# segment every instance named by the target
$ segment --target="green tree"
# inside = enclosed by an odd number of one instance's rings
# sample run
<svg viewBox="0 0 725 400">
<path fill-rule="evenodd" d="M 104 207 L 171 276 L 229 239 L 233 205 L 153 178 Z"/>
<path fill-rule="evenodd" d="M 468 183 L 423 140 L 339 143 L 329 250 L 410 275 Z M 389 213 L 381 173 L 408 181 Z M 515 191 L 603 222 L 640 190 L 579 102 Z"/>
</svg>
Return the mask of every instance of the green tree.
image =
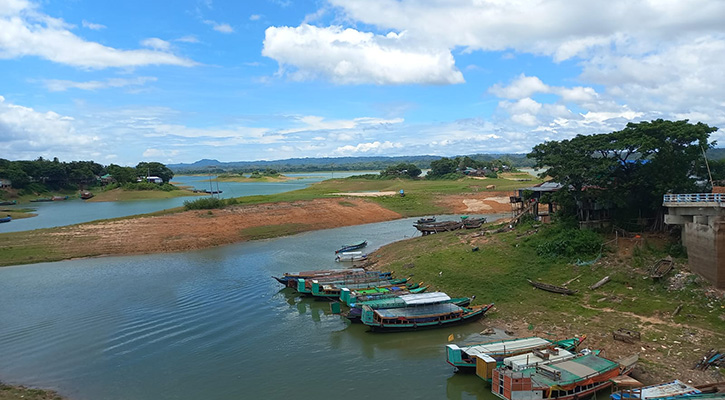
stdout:
<svg viewBox="0 0 725 400">
<path fill-rule="evenodd" d="M 136 182 L 137 178 L 139 175 L 136 168 L 130 167 L 125 167 L 114 164 L 112 164 L 106 167 L 106 172 L 112 176 L 116 181 L 121 184 L 126 183 L 131 183 Z"/>
<path fill-rule="evenodd" d="M 547 175 L 572 190 L 560 191 L 556 197 L 570 196 L 578 203 L 590 200 L 612 205 L 622 219 L 641 216 L 654 217 L 658 226 L 662 218 L 662 195 L 666 193 L 685 193 L 702 190 L 697 184 L 698 180 L 706 179 L 703 152 L 716 144 L 708 142 L 709 135 L 718 129 L 702 123 L 691 124 L 687 121 L 668 121 L 659 119 L 650 122 L 630 123 L 621 131 L 587 136 L 579 135 L 570 140 L 544 142 L 534 147 L 528 157 L 535 159 L 537 168 L 546 168 L 541 175 Z"/>
<path fill-rule="evenodd" d="M 173 171 L 172 171 L 162 163 L 154 162 L 141 162 L 136 166 L 137 174 L 140 176 L 157 176 L 161 178 L 164 183 L 168 183 L 172 179 L 174 175 Z"/>
<path fill-rule="evenodd" d="M 395 165 L 390 166 L 381 172 L 381 176 L 401 177 L 405 177 L 416 178 L 422 173 L 421 169 L 414 164 L 410 163 L 400 163 Z"/>
<path fill-rule="evenodd" d="M 433 178 L 439 178 L 449 174 L 457 173 L 458 165 L 460 161 L 458 158 L 451 159 L 444 157 L 442 158 L 431 162 L 431 168 L 427 175 L 428 177 Z"/>
</svg>

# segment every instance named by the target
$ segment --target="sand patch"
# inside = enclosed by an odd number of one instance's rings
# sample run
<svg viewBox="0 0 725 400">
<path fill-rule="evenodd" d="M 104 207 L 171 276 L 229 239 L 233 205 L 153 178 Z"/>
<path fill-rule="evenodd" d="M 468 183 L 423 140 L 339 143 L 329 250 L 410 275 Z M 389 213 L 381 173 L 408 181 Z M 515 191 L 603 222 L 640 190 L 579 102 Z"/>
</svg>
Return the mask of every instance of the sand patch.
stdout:
<svg viewBox="0 0 725 400">
<path fill-rule="evenodd" d="M 466 212 L 472 212 L 489 211 L 494 208 L 480 200 L 474 199 L 467 199 L 462 201 L 466 206 Z"/>
</svg>

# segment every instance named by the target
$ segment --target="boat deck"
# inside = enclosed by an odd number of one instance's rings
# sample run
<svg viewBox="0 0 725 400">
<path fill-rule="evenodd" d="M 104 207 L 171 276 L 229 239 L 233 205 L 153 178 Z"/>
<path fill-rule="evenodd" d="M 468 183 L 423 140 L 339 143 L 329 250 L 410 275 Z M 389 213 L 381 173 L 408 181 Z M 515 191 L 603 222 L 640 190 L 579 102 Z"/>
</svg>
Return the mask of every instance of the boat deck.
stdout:
<svg viewBox="0 0 725 400">
<path fill-rule="evenodd" d="M 588 377 L 596 376 L 618 367 L 618 363 L 609 360 L 592 354 L 588 354 L 574 359 L 556 363 L 549 364 L 545 366 L 536 368 L 531 368 L 513 373 L 523 377 L 531 377 L 535 387 L 551 387 L 555 385 L 561 386 L 577 382 Z M 561 374 L 559 379 L 555 379 L 540 371 L 540 369 L 557 371 Z"/>
<path fill-rule="evenodd" d="M 384 318 L 415 317 L 459 312 L 463 308 L 451 303 L 443 303 L 441 304 L 436 304 L 401 308 L 381 309 L 376 309 L 375 312 Z"/>
<path fill-rule="evenodd" d="M 470 356 L 488 354 L 497 354 L 514 353 L 526 350 L 549 345 L 552 342 L 538 337 L 525 338 L 478 344 L 469 346 L 462 346 L 461 349 Z"/>
</svg>

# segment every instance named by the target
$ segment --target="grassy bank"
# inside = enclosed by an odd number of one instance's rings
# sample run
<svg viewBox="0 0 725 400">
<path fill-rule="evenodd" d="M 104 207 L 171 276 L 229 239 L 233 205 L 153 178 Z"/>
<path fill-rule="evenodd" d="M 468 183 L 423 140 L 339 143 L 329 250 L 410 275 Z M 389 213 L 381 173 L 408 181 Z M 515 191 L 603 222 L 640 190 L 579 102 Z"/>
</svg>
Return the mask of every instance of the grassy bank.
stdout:
<svg viewBox="0 0 725 400">
<path fill-rule="evenodd" d="M 495 302 L 496 311 L 487 316 L 486 323 L 511 328 L 519 336 L 536 334 L 545 337 L 559 337 L 589 334 L 590 345 L 607 349 L 611 356 L 627 355 L 622 353 L 640 353 L 649 369 L 665 379 L 681 378 L 709 348 L 725 348 L 725 298 L 702 279 L 687 272 L 685 259 L 677 259 L 676 268 L 667 278 L 657 283 L 647 276 L 648 269 L 658 259 L 665 255 L 668 241 L 659 237 L 643 239 L 620 239 L 607 245 L 600 259 L 593 253 L 582 255 L 583 260 L 596 262 L 591 265 L 577 265 L 577 256 L 569 255 L 564 257 L 546 255 L 554 235 L 549 226 L 535 227 L 529 224 L 510 232 L 477 237 L 462 231 L 432 235 L 394 243 L 375 252 L 372 257 L 378 269 L 391 270 L 402 276 L 413 275 L 415 281 L 422 281 L 454 297 L 475 295 L 477 304 Z M 542 291 L 531 286 L 526 279 L 561 285 L 573 279 L 568 287 L 579 292 L 569 296 Z M 642 332 L 642 341 L 631 345 L 612 341 L 611 332 L 619 328 L 633 329 Z M 612 281 L 593 291 L 588 287 L 608 275 Z M 681 309 L 677 315 L 672 315 L 681 304 Z"/>
<path fill-rule="evenodd" d="M 187 190 L 174 190 L 170 191 L 150 190 L 124 190 L 120 188 L 110 190 L 97 192 L 94 192 L 94 197 L 84 201 L 91 202 L 104 202 L 150 200 L 167 199 L 172 198 L 192 196 L 201 196 L 206 194 L 201 193 L 197 193 Z"/>
<path fill-rule="evenodd" d="M 28 388 L 23 386 L 13 386 L 4 384 L 0 381 L 0 400 L 63 400 L 64 398 L 59 395 L 54 391 Z"/>
</svg>

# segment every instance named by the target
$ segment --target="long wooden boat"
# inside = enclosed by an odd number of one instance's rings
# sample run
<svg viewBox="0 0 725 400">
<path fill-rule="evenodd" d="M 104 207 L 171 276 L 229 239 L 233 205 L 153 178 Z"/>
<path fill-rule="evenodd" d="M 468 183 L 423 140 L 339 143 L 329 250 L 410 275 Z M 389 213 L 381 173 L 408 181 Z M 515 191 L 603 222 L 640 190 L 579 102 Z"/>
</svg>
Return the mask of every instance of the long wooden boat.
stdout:
<svg viewBox="0 0 725 400">
<path fill-rule="evenodd" d="M 340 301 L 348 306 L 365 301 L 377 300 L 395 297 L 402 295 L 409 294 L 422 293 L 427 290 L 427 286 L 423 286 L 422 282 L 418 283 L 407 283 L 404 285 L 395 285 L 384 287 L 379 287 L 368 289 L 365 288 L 359 289 L 343 287 L 340 294 Z"/>
<path fill-rule="evenodd" d="M 90 198 L 94 197 L 94 194 L 88 191 L 84 191 L 80 193 L 79 197 L 84 200 L 90 199 Z"/>
<path fill-rule="evenodd" d="M 297 279 L 320 278 L 327 276 L 363 273 L 366 271 L 362 268 L 339 268 L 341 269 L 319 270 L 303 271 L 296 273 L 286 273 L 281 277 L 271 276 L 276 280 L 283 285 L 294 288 L 297 288 Z"/>
<path fill-rule="evenodd" d="M 367 258 L 367 254 L 360 252 L 345 252 L 337 254 L 335 261 L 338 262 L 349 262 L 362 261 Z"/>
<path fill-rule="evenodd" d="M 67 196 L 54 196 L 50 199 L 53 201 L 61 201 L 68 200 L 69 196 L 65 195 Z"/>
<path fill-rule="evenodd" d="M 408 278 L 398 279 L 391 279 L 388 277 L 384 278 L 380 278 L 377 280 L 364 280 L 341 283 L 336 282 L 326 283 L 322 283 L 313 279 L 311 287 L 311 294 L 316 297 L 332 299 L 340 299 L 342 288 L 359 289 L 371 289 L 387 287 L 406 284 Z"/>
<path fill-rule="evenodd" d="M 425 235 L 430 234 L 449 231 L 458 230 L 463 227 L 463 221 L 442 221 L 440 222 L 429 223 L 421 224 L 414 224 L 414 227 Z"/>
<path fill-rule="evenodd" d="M 429 293 L 408 294 L 392 297 L 365 301 L 351 304 L 349 311 L 344 316 L 353 323 L 361 322 L 362 312 L 362 307 L 367 306 L 374 309 L 384 309 L 426 305 L 430 304 L 451 303 L 463 307 L 468 307 L 472 301 L 472 297 L 451 298 L 446 293 L 440 292 L 433 292 Z"/>
<path fill-rule="evenodd" d="M 48 202 L 53 201 L 53 198 L 49 197 L 50 198 L 43 198 L 31 199 L 30 202 Z"/>
<path fill-rule="evenodd" d="M 367 271 L 362 273 L 356 274 L 336 276 L 330 276 L 319 278 L 298 279 L 296 288 L 298 293 L 305 294 L 311 294 L 313 284 L 338 284 L 342 286 L 356 285 L 362 283 L 368 283 L 384 281 L 385 282 L 390 281 L 392 278 L 389 272 L 384 273 L 373 271 Z"/>
<path fill-rule="evenodd" d="M 421 329 L 442 327 L 472 321 L 481 317 L 493 307 L 493 303 L 480 306 L 462 307 L 449 303 L 386 309 L 375 309 L 363 305 L 362 322 L 370 327 L 370 331 L 379 332 L 413 331 Z"/>
<path fill-rule="evenodd" d="M 17 204 L 17 201 L 15 200 L 11 200 L 13 201 L 0 201 L 0 206 L 15 205 Z"/>
<path fill-rule="evenodd" d="M 0 218 L 0 223 L 2 223 L 11 222 L 12 218 L 9 214 L 8 216 Z"/>
<path fill-rule="evenodd" d="M 465 219 L 463 222 L 463 227 L 466 229 L 475 229 L 480 228 L 486 221 L 486 217 L 482 217 L 480 218 Z"/>
<path fill-rule="evenodd" d="M 578 292 L 578 290 L 572 290 L 564 287 L 558 286 L 536 281 L 534 281 L 527 279 L 528 282 L 533 286 L 539 289 L 551 292 L 569 295 L 572 295 Z"/>
<path fill-rule="evenodd" d="M 419 218 L 416 222 L 418 224 L 427 224 L 431 223 L 436 222 L 436 217 L 434 216 L 430 216 L 432 217 L 423 217 Z"/>
<path fill-rule="evenodd" d="M 667 257 L 659 260 L 651 267 L 650 272 L 650 277 L 653 279 L 659 279 L 663 277 L 673 268 L 674 264 L 671 256 L 667 256 Z"/>
<path fill-rule="evenodd" d="M 602 389 L 609 388 L 612 384 L 611 379 L 623 374 L 629 374 L 636 363 L 636 359 L 631 359 L 621 363 L 609 360 L 593 353 L 587 353 L 571 359 L 517 371 L 500 367 L 493 370 L 492 375 L 492 393 L 505 400 L 541 400 L 548 399 L 571 400 L 583 398 L 587 398 Z M 477 363 L 477 369 L 487 368 L 486 362 Z"/>
<path fill-rule="evenodd" d="M 505 358 L 527 353 L 536 350 L 553 347 L 557 347 L 568 351 L 575 350 L 586 338 L 586 334 L 579 337 L 575 337 L 556 341 L 552 341 L 538 337 L 529 337 L 487 342 L 471 344 L 464 346 L 459 346 L 455 344 L 446 345 L 447 362 L 456 368 L 456 371 L 469 372 L 474 372 L 476 368 L 476 357 L 484 355 L 493 359 L 501 366 Z"/>
<path fill-rule="evenodd" d="M 700 390 L 678 380 L 670 382 L 636 388 L 621 390 L 611 394 L 610 398 L 614 400 L 620 400 L 635 399 L 639 400 L 650 399 L 659 399 L 688 398 L 693 395 L 700 394 Z"/>
<path fill-rule="evenodd" d="M 341 253 L 349 252 L 352 251 L 366 247 L 368 243 L 365 239 L 364 241 L 346 245 L 344 245 L 339 249 L 335 251 L 336 254 Z"/>
</svg>

